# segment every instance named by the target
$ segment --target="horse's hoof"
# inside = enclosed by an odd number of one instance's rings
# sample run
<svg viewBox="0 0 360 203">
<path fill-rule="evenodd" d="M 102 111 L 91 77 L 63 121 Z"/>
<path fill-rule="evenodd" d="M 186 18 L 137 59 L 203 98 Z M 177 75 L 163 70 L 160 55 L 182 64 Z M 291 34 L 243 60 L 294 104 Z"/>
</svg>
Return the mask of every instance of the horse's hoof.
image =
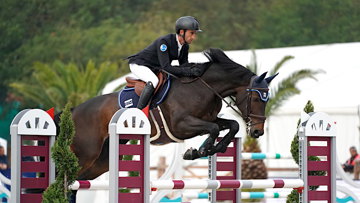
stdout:
<svg viewBox="0 0 360 203">
<path fill-rule="evenodd" d="M 227 149 L 227 147 L 223 145 L 218 145 L 214 148 L 217 148 L 215 150 L 216 152 L 225 153 Z"/>
<path fill-rule="evenodd" d="M 189 149 L 184 153 L 183 158 L 185 160 L 193 160 L 199 158 L 200 158 L 199 154 L 197 149 L 189 148 L 191 149 Z"/>
<path fill-rule="evenodd" d="M 211 156 L 217 153 L 216 149 L 214 148 L 213 148 L 209 151 L 208 156 Z"/>
<path fill-rule="evenodd" d="M 198 152 L 199 156 L 202 157 L 207 157 L 209 155 L 208 150 L 203 147 L 200 147 L 199 151 Z"/>
</svg>

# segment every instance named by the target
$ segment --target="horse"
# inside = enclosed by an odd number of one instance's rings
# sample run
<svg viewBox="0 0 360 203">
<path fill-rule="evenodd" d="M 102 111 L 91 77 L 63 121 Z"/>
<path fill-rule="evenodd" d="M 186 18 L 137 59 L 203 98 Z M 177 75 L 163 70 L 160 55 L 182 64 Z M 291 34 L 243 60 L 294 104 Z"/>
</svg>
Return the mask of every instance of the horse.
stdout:
<svg viewBox="0 0 360 203">
<path fill-rule="evenodd" d="M 159 105 L 170 130 L 173 136 L 179 140 L 184 140 L 205 134 L 210 135 L 199 149 L 188 149 L 184 155 L 184 159 L 194 159 L 215 154 L 219 152 L 225 152 L 227 147 L 239 129 L 239 124 L 235 121 L 216 117 L 221 110 L 223 98 L 230 96 L 239 110 L 234 109 L 239 113 L 247 125 L 247 132 L 253 137 L 257 138 L 264 134 L 265 110 L 266 104 L 269 98 L 269 84 L 276 75 L 265 78 L 266 72 L 259 76 L 227 57 L 221 49 L 211 49 L 203 53 L 209 58 L 209 62 L 195 65 L 203 70 L 202 76 L 190 80 L 183 78 L 171 77 L 172 83 L 166 99 Z M 78 158 L 81 169 L 78 175 L 78 180 L 91 180 L 109 170 L 109 153 L 108 124 L 114 113 L 119 109 L 118 98 L 118 92 L 95 97 L 83 103 L 72 109 L 72 114 L 75 125 L 75 136 L 71 148 Z M 225 137 L 215 145 L 214 143 L 220 130 L 230 129 Z M 156 133 L 153 119 L 149 117 L 152 128 L 151 137 Z M 170 141 L 160 138 L 159 142 L 165 144 Z"/>
</svg>

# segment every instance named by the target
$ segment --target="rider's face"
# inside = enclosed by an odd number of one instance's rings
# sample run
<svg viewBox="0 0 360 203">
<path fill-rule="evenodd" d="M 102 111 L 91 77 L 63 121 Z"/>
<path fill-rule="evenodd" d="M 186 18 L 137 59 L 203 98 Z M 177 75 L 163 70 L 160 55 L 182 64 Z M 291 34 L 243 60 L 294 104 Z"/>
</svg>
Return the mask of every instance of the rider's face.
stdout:
<svg viewBox="0 0 360 203">
<path fill-rule="evenodd" d="M 185 37 L 184 37 L 186 41 L 186 43 L 191 44 L 193 40 L 195 40 L 197 36 L 197 32 L 194 30 L 187 30 L 185 33 Z M 183 35 L 184 31 L 185 30 L 180 30 L 180 35 Z"/>
</svg>

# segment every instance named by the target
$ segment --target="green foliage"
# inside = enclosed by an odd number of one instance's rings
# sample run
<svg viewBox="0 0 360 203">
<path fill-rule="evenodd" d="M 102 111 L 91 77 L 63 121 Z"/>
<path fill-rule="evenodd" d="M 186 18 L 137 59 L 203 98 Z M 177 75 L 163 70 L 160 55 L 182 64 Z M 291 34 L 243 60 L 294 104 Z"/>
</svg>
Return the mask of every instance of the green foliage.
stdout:
<svg viewBox="0 0 360 203">
<path fill-rule="evenodd" d="M 70 148 L 75 134 L 75 128 L 70 109 L 70 103 L 68 103 L 60 117 L 60 132 L 54 145 L 51 149 L 52 155 L 51 155 L 55 163 L 57 176 L 56 177 L 55 183 L 51 184 L 47 190 L 43 194 L 43 203 L 51 203 L 55 202 L 62 203 L 67 203 L 71 191 L 68 190 L 68 186 L 74 182 L 77 178 L 77 174 L 80 169 L 77 158 Z"/>
<path fill-rule="evenodd" d="M 283 103 L 291 97 L 295 95 L 300 94 L 300 91 L 297 85 L 301 80 L 308 79 L 312 79 L 316 80 L 315 75 L 316 75 L 323 72 L 320 70 L 300 69 L 302 70 L 295 71 L 290 75 L 286 78 L 279 82 L 276 86 L 271 89 L 272 97 L 269 101 L 267 105 L 266 111 L 266 115 L 270 115 L 280 107 L 284 104 Z M 285 60 L 291 59 L 294 57 L 285 57 Z M 277 68 L 276 66 L 274 70 L 278 69 Z M 269 73 L 274 74 L 272 71 Z"/>
<path fill-rule="evenodd" d="M 298 194 L 297 190 L 292 190 L 291 192 L 287 197 L 286 203 L 298 203 L 299 201 L 299 192 Z"/>
<path fill-rule="evenodd" d="M 322 1 L 302 0 L 304 1 L 288 0 L 282 0 L 280 1 L 269 1 L 268 10 L 263 12 L 262 15 L 258 15 L 257 26 L 258 29 L 253 33 L 251 40 L 254 48 L 261 47 L 274 47 L 293 46 L 315 44 L 320 44 L 338 42 L 360 41 L 358 40 L 353 40 L 359 37 L 354 38 L 355 30 L 360 24 L 356 19 L 360 18 L 359 14 L 355 8 L 359 7 L 360 2 L 351 0 L 338 1 L 336 0 Z M 338 36 L 338 39 L 334 38 L 337 32 L 350 32 L 344 36 Z M 357 21 L 352 25 L 348 25 L 345 19 L 352 21 Z M 330 21 L 327 19 L 333 19 Z"/>
<path fill-rule="evenodd" d="M 34 71 L 32 75 L 32 80 L 27 82 L 22 82 L 12 83 L 11 86 L 15 91 L 26 99 L 28 103 L 32 103 L 43 106 L 41 108 L 49 108 L 54 107 L 59 111 L 69 100 L 73 105 L 77 105 L 93 97 L 98 95 L 107 82 L 115 78 L 117 74 L 117 66 L 113 63 L 102 63 L 97 68 L 92 61 L 89 61 L 85 68 L 77 66 L 73 63 L 65 64 L 59 61 L 55 61 L 52 65 L 36 62 L 33 67 Z"/>
<path fill-rule="evenodd" d="M 90 59 L 97 64 L 108 60 L 119 65 L 121 74 L 128 71 L 127 64 L 122 59 L 142 49 L 159 36 L 174 31 L 174 22 L 181 15 L 193 15 L 199 19 L 204 32 L 199 34 L 196 42 L 191 45 L 191 51 L 201 51 L 210 47 L 217 47 L 227 50 L 293 46 L 342 42 L 360 41 L 360 36 L 358 32 L 360 25 L 359 1 L 349 0 L 336 1 L 338 0 L 318 1 L 306 0 L 300 1 L 290 0 L 250 1 L 235 1 L 227 0 L 221 1 L 209 0 L 205 2 L 196 0 L 189 3 L 182 0 L 177 1 L 157 0 L 108 1 L 94 0 L 81 0 L 73 1 L 69 0 L 55 1 L 38 0 L 34 1 L 6 0 L 0 2 L 0 42 L 0 103 L 5 100 L 8 90 L 8 84 L 17 81 L 29 78 L 32 72 L 33 62 L 51 63 L 58 59 L 64 63 L 74 63 L 78 66 L 85 66 Z"/>
</svg>

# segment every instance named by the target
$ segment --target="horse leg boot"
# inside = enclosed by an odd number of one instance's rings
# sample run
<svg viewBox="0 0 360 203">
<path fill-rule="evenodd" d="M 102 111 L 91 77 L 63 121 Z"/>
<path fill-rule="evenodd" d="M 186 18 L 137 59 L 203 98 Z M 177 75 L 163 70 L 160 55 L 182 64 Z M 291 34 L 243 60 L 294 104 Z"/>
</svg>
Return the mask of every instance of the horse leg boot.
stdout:
<svg viewBox="0 0 360 203">
<path fill-rule="evenodd" d="M 153 94 L 153 93 L 155 89 L 153 86 L 152 82 L 147 82 L 140 96 L 139 101 L 137 107 L 138 109 L 142 109 L 146 107 L 149 102 L 150 99 Z"/>
<path fill-rule="evenodd" d="M 209 136 L 200 147 L 199 150 L 191 148 L 186 151 L 183 157 L 184 160 L 193 160 L 201 157 L 205 157 L 208 156 L 211 151 L 213 151 L 214 147 L 215 146 L 213 146 L 216 139 L 219 135 L 219 129 L 217 125 L 216 124 L 214 125 L 208 125 L 208 131 L 210 135 Z"/>
</svg>

